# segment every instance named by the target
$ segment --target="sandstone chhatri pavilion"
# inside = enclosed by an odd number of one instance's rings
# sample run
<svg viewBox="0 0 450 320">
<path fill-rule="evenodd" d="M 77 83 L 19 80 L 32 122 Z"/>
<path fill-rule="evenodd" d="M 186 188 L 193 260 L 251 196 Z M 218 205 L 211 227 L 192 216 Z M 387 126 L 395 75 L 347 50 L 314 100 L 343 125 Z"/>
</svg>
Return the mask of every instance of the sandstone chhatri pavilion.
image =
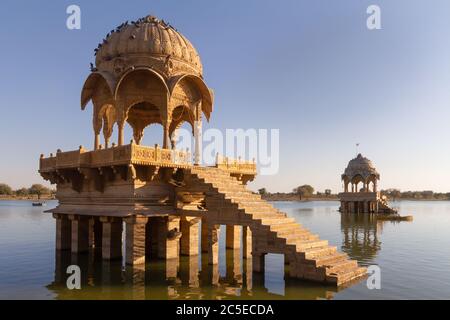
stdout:
<svg viewBox="0 0 450 320">
<path fill-rule="evenodd" d="M 243 259 L 251 263 L 254 272 L 263 272 L 266 253 L 284 254 L 287 274 L 291 277 L 333 284 L 339 286 L 365 275 L 367 271 L 327 242 L 306 229 L 246 188 L 246 183 L 256 177 L 256 163 L 226 159 L 211 167 L 201 166 L 200 147 L 202 117 L 209 120 L 213 110 L 213 93 L 204 80 L 201 60 L 195 48 L 184 36 L 167 23 L 151 15 L 133 22 L 122 24 L 105 38 L 96 50 L 96 60 L 81 92 L 82 110 L 92 100 L 93 116 L 94 149 L 88 150 L 81 146 L 75 151 L 59 151 L 49 157 L 41 156 L 39 171 L 43 178 L 56 185 L 59 205 L 51 211 L 56 221 L 56 251 L 69 250 L 77 254 L 99 249 L 104 260 L 125 258 L 126 264 L 134 266 L 144 265 L 146 258 L 158 258 L 177 263 L 180 255 L 194 256 L 205 253 L 210 265 L 217 266 L 219 259 L 218 237 L 221 225 L 226 225 L 226 247 L 232 249 L 243 249 Z M 175 149 L 176 130 L 185 122 L 189 123 L 195 137 L 194 164 L 189 152 Z M 141 146 L 144 129 L 153 124 L 162 126 L 163 146 Z M 133 129 L 133 140 L 125 145 L 124 128 L 128 124 Z M 117 138 L 116 143 L 111 143 L 115 129 Z"/>
<path fill-rule="evenodd" d="M 386 198 L 382 197 L 378 189 L 378 182 L 380 179 L 380 175 L 370 160 L 363 156 L 359 153 L 354 159 L 350 160 L 344 172 L 341 176 L 344 186 L 344 192 L 340 193 L 339 197 L 341 204 L 340 211 L 343 213 L 388 213 L 386 214 L 397 213 L 393 209 L 388 206 Z M 359 184 L 362 184 L 362 188 L 358 189 Z"/>
</svg>

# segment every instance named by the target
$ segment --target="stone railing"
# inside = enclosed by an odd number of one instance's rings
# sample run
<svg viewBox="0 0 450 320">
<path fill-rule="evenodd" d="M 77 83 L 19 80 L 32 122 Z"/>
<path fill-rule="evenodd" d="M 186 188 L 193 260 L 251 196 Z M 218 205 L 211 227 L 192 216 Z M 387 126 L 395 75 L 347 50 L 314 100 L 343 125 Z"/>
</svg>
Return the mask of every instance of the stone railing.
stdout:
<svg viewBox="0 0 450 320">
<path fill-rule="evenodd" d="M 216 167 L 233 173 L 239 173 L 243 174 L 256 175 L 257 169 L 255 160 L 249 161 L 238 159 L 234 159 L 216 154 Z"/>
<path fill-rule="evenodd" d="M 124 146 L 114 146 L 110 148 L 91 151 L 86 151 L 82 146 L 78 150 L 63 152 L 59 150 L 56 155 L 50 154 L 50 157 L 46 158 L 42 154 L 40 160 L 40 171 L 43 172 L 67 168 L 94 167 L 110 166 L 114 165 L 129 164 L 172 166 L 191 166 L 191 154 L 187 151 L 163 149 L 156 145 L 154 147 L 142 146 L 132 143 Z"/>
<path fill-rule="evenodd" d="M 162 164 L 166 164 L 191 165 L 191 153 L 187 150 L 185 151 L 173 149 L 163 149 L 156 145 L 153 147 L 141 146 L 132 144 L 132 162 L 138 164 L 157 163 Z"/>
</svg>

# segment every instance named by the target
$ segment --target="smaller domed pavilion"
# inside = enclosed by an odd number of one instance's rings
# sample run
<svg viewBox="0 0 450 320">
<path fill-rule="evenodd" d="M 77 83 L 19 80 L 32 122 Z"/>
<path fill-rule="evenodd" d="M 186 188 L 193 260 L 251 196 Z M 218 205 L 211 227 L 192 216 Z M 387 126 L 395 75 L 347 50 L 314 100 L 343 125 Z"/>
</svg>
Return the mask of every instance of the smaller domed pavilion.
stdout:
<svg viewBox="0 0 450 320">
<path fill-rule="evenodd" d="M 379 178 L 380 180 L 380 175 L 370 160 L 358 153 L 357 157 L 349 161 L 348 165 L 341 177 L 344 185 L 344 192 L 340 193 L 339 196 L 341 204 L 340 211 L 344 213 L 391 213 L 394 211 L 387 204 L 386 200 L 380 194 L 377 189 Z"/>
</svg>

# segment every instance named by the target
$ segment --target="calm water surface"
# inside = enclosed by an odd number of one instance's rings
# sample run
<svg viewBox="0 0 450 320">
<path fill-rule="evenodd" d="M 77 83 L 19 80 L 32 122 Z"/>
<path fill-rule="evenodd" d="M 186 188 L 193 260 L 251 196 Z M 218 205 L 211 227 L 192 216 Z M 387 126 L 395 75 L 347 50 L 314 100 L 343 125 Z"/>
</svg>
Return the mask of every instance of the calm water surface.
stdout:
<svg viewBox="0 0 450 320">
<path fill-rule="evenodd" d="M 267 255 L 265 275 L 251 274 L 247 262 L 231 251 L 224 248 L 224 231 L 220 234 L 220 265 L 216 268 L 207 265 L 204 257 L 188 258 L 183 256 L 178 266 L 162 261 L 151 261 L 142 269 L 126 267 L 119 262 L 112 263 L 102 262 L 97 251 L 84 255 L 73 256 L 69 253 L 56 254 L 54 249 L 55 223 L 51 215 L 42 213 L 43 207 L 32 207 L 29 201 L 0 201 L 0 299 L 176 299 L 381 299 L 450 299 L 450 202 L 440 201 L 404 201 L 392 203 L 403 215 L 414 215 L 414 222 L 382 222 L 368 217 L 342 216 L 337 212 L 338 202 L 305 202 L 301 203 L 279 202 L 274 204 L 309 229 L 364 265 L 378 265 L 381 269 L 381 290 L 369 290 L 364 281 L 341 290 L 300 281 L 284 280 L 282 255 Z M 76 264 L 82 268 L 82 289 L 69 291 L 65 286 L 66 266 Z M 55 206 L 57 202 L 49 202 L 45 210 Z"/>
</svg>

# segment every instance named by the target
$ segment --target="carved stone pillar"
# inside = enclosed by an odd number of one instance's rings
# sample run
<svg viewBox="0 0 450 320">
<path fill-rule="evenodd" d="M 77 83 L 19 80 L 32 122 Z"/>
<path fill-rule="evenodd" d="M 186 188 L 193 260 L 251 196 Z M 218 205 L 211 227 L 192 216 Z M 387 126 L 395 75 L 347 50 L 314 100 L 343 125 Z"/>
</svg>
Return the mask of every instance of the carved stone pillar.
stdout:
<svg viewBox="0 0 450 320">
<path fill-rule="evenodd" d="M 80 215 L 69 215 L 69 219 L 71 220 L 71 249 L 72 253 L 78 253 L 87 252 L 89 249 L 89 217 Z"/>
<path fill-rule="evenodd" d="M 171 141 L 171 147 L 172 149 L 176 149 L 176 145 L 178 138 L 178 129 L 175 129 L 172 133 L 170 141 Z"/>
<path fill-rule="evenodd" d="M 99 149 L 100 141 L 100 134 L 96 132 L 95 131 L 94 142 L 94 150 L 98 150 Z"/>
<path fill-rule="evenodd" d="M 124 119 L 120 119 L 117 121 L 118 129 L 118 145 L 121 146 L 124 144 L 124 129 L 125 121 Z"/>
<path fill-rule="evenodd" d="M 220 225 L 208 225 L 208 233 L 207 237 L 208 241 L 208 263 L 212 265 L 218 264 L 219 262 L 219 243 Z"/>
<path fill-rule="evenodd" d="M 135 125 L 134 127 L 133 125 L 133 136 L 134 140 L 137 145 L 140 145 L 143 137 L 143 135 L 144 129 L 139 126 Z"/>
<path fill-rule="evenodd" d="M 121 218 L 111 217 L 101 217 L 100 220 L 102 223 L 102 258 L 106 260 L 120 259 L 122 256 L 122 230 L 123 232 L 122 220 Z"/>
<path fill-rule="evenodd" d="M 169 149 L 170 138 L 169 135 L 169 125 L 167 124 L 162 128 L 164 129 L 163 136 L 163 148 L 165 149 Z"/>
<path fill-rule="evenodd" d="M 126 223 L 126 264 L 132 265 L 145 264 L 146 240 L 146 229 L 147 217 L 132 216 L 124 219 Z"/>
<path fill-rule="evenodd" d="M 71 222 L 68 218 L 68 215 L 57 214 L 53 214 L 53 216 L 56 220 L 56 250 L 69 250 L 71 247 Z"/>
<path fill-rule="evenodd" d="M 241 226 L 231 225 L 226 225 L 226 248 L 228 249 L 232 249 L 239 250 L 241 246 Z"/>
<path fill-rule="evenodd" d="M 180 254 L 185 255 L 191 256 L 199 254 L 199 224 L 200 218 L 196 217 L 182 217 L 180 222 L 181 230 L 182 235 L 180 241 Z"/>
<path fill-rule="evenodd" d="M 194 165 L 200 165 L 202 157 L 202 127 L 201 114 L 199 120 L 195 121 L 194 126 L 194 138 L 195 142 L 194 161 Z"/>
</svg>

